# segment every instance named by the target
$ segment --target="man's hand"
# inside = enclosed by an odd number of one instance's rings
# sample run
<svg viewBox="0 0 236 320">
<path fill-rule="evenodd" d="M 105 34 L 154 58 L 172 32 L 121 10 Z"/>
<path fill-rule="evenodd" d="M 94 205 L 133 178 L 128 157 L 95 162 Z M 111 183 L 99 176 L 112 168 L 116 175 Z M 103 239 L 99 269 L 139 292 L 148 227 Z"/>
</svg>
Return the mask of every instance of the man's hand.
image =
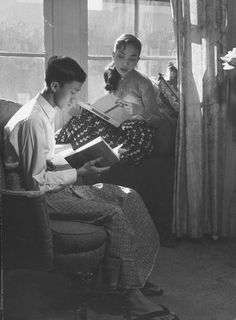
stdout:
<svg viewBox="0 0 236 320">
<path fill-rule="evenodd" d="M 94 175 L 98 175 L 98 176 L 105 171 L 106 171 L 111 168 L 109 166 L 105 167 L 97 167 L 96 164 L 100 162 L 103 159 L 100 157 L 85 163 L 81 168 L 77 169 L 77 175 L 79 176 Z"/>
<path fill-rule="evenodd" d="M 45 170 L 50 171 L 55 171 L 56 169 L 56 165 L 54 165 L 51 161 L 47 160 L 46 161 L 47 169 Z"/>
</svg>

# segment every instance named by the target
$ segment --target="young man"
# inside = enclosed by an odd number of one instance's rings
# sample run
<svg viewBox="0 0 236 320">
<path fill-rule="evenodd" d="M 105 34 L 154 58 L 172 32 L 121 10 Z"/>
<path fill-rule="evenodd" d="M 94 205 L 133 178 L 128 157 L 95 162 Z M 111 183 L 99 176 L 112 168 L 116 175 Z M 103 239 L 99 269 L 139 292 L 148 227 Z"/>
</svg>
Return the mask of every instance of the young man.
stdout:
<svg viewBox="0 0 236 320">
<path fill-rule="evenodd" d="M 86 74 L 76 61 L 68 57 L 52 57 L 49 62 L 45 78 L 46 86 L 37 96 L 23 106 L 10 120 L 5 128 L 5 139 L 6 143 L 5 156 L 8 165 L 12 163 L 19 166 L 26 189 L 31 190 L 43 190 L 45 194 L 50 219 L 75 219 L 88 222 L 103 221 L 108 234 L 107 249 L 107 255 L 106 259 L 109 264 L 109 258 L 116 259 L 120 265 L 118 287 L 127 289 L 129 307 L 132 315 L 138 315 L 162 309 L 145 298 L 139 289 L 144 286 L 153 268 L 159 245 L 159 239 L 156 229 L 140 196 L 133 190 L 113 185 L 107 185 L 83 186 L 75 185 L 78 177 L 88 174 L 99 174 L 109 168 L 98 168 L 96 165 L 100 159 L 94 159 L 78 169 L 70 169 L 62 171 L 49 171 L 46 163 L 53 158 L 55 145 L 54 134 L 54 119 L 56 112 L 56 107 L 61 108 L 70 105 L 77 96 L 86 78 Z M 171 319 L 168 315 L 167 319 Z"/>
<path fill-rule="evenodd" d="M 24 179 L 26 189 L 35 190 L 39 189 L 47 192 L 59 190 L 67 185 L 76 183 L 77 177 L 92 173 L 100 173 L 109 168 L 98 168 L 95 165 L 99 159 L 86 163 L 82 168 L 54 172 L 47 170 L 47 161 L 52 160 L 54 153 L 55 146 L 54 137 L 54 118 L 57 111 L 57 107 L 61 109 L 66 106 L 70 105 L 76 97 L 82 86 L 86 78 L 86 74 L 78 64 L 73 60 L 68 58 L 58 59 L 51 58 L 51 62 L 46 71 L 46 86 L 43 91 L 21 108 L 8 123 L 5 128 L 6 150 L 5 158 L 9 167 L 11 160 L 16 163 L 18 159 L 20 165 L 23 169 Z"/>
</svg>

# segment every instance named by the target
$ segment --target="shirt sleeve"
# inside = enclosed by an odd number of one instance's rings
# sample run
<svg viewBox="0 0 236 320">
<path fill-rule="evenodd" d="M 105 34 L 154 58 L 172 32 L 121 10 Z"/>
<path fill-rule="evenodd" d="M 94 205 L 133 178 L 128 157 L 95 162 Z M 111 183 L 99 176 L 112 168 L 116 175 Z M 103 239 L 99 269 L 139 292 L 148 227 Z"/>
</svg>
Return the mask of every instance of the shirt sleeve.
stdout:
<svg viewBox="0 0 236 320">
<path fill-rule="evenodd" d="M 59 171 L 46 171 L 46 156 L 48 151 L 48 147 L 46 143 L 45 135 L 45 131 L 42 123 L 35 119 L 30 119 L 25 121 L 20 131 L 18 136 L 19 146 L 19 154 L 20 164 L 22 165 L 24 173 L 24 177 L 28 188 L 32 190 L 39 190 L 47 192 L 51 192 L 56 191 L 62 189 L 67 185 L 75 183 L 77 178 L 77 174 L 76 169 L 71 169 Z"/>
<path fill-rule="evenodd" d="M 143 104 L 145 108 L 143 112 L 143 116 L 146 121 L 152 125 L 152 126 L 157 127 L 160 125 L 160 119 L 163 118 L 162 114 L 159 109 L 159 104 L 160 102 L 158 94 L 155 91 L 153 86 L 151 82 L 147 81 L 147 83 L 146 84 L 141 86 L 141 95 Z"/>
</svg>

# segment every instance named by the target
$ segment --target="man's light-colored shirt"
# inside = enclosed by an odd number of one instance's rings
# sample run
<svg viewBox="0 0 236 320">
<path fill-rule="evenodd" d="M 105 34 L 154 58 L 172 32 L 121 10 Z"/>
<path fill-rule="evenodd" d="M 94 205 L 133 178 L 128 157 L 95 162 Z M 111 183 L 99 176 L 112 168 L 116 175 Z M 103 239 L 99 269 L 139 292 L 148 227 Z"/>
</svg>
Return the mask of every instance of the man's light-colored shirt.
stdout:
<svg viewBox="0 0 236 320">
<path fill-rule="evenodd" d="M 52 160 L 55 148 L 54 129 L 54 121 L 56 110 L 39 93 L 36 97 L 20 108 L 8 122 L 4 129 L 5 149 L 4 157 L 6 166 L 12 163 L 16 166 L 18 164 L 23 169 L 24 177 L 28 190 L 39 190 L 47 192 L 59 190 L 63 188 L 67 185 L 75 183 L 77 176 L 76 169 L 71 169 L 59 171 L 47 171 L 47 167 L 46 160 Z"/>
</svg>

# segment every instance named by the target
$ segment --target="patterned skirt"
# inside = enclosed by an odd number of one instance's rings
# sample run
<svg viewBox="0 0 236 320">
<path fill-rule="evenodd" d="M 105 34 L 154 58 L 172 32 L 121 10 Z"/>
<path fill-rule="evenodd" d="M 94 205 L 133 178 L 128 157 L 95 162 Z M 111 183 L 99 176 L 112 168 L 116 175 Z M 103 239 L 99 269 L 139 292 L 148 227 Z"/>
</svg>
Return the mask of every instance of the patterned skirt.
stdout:
<svg viewBox="0 0 236 320">
<path fill-rule="evenodd" d="M 66 219 L 70 220 L 103 225 L 106 229 L 108 235 L 107 246 L 107 258 L 114 258 L 119 260 L 121 264 L 119 279 L 119 287 L 124 288 L 139 288 L 143 287 L 153 268 L 159 247 L 159 236 L 152 220 L 141 198 L 138 193 L 131 189 L 115 185 L 107 184 L 98 184 L 91 186 L 70 186 L 63 190 L 55 193 L 48 193 L 46 197 L 50 219 Z"/>
<path fill-rule="evenodd" d="M 121 144 L 123 144 L 122 148 L 128 150 L 121 155 L 121 161 L 128 163 L 137 165 L 145 158 L 150 157 L 154 147 L 153 141 L 155 133 L 155 129 L 148 125 L 145 121 L 129 120 L 124 121 L 121 126 L 117 128 L 87 110 L 83 109 L 81 115 L 72 117 L 63 127 L 57 135 L 56 138 L 56 143 L 71 143 L 73 148 L 76 149 L 87 143 L 97 137 L 100 136 L 113 148 Z"/>
</svg>

